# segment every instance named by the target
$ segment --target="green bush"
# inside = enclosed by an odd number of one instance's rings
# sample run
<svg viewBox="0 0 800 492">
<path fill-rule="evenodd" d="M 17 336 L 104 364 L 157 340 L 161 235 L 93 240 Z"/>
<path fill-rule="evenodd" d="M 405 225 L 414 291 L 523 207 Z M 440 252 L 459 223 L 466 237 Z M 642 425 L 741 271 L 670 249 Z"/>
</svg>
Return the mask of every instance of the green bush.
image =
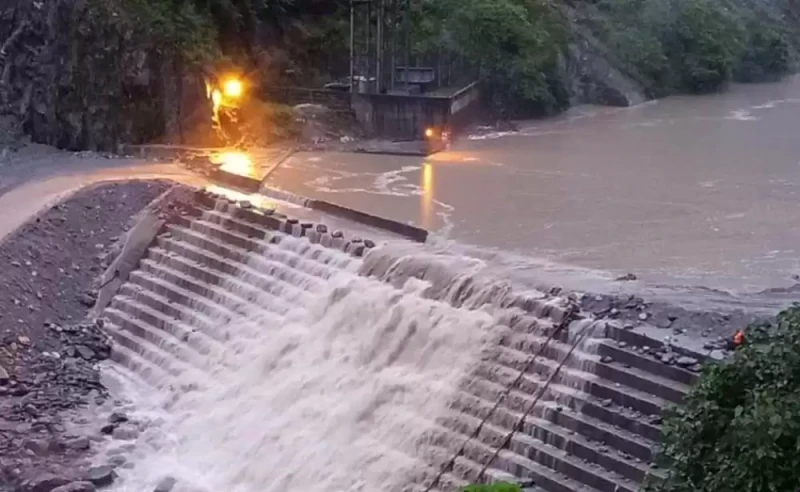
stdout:
<svg viewBox="0 0 800 492">
<path fill-rule="evenodd" d="M 780 29 L 772 25 L 755 23 L 748 31 L 749 35 L 745 52 L 736 71 L 736 79 L 745 82 L 755 82 L 775 79 L 789 73 L 792 69 L 792 60 L 791 47 L 787 35 Z"/>
<path fill-rule="evenodd" d="M 682 406 L 672 411 L 665 421 L 663 450 L 658 460 L 669 469 L 667 479 L 662 483 L 650 484 L 648 489 L 653 492 L 795 492 L 800 482 L 800 306 L 781 312 L 775 324 L 754 326 L 747 330 L 747 345 L 737 350 L 733 359 L 708 368 L 703 374 L 699 383 L 691 391 Z"/>
<path fill-rule="evenodd" d="M 733 72 L 743 49 L 741 41 L 745 32 L 738 20 L 729 10 L 712 0 L 680 0 L 677 4 L 677 16 L 671 37 L 668 41 L 668 55 L 679 76 L 681 88 L 687 91 L 699 93 L 719 90 L 732 79 Z"/>
<path fill-rule="evenodd" d="M 415 6 L 415 51 L 421 55 L 438 52 L 443 48 L 459 55 L 475 67 L 484 84 L 484 94 L 492 108 L 506 114 L 517 112 L 545 114 L 552 113 L 564 108 L 567 99 L 554 76 L 558 59 L 568 37 L 565 24 L 550 4 L 543 0 L 438 0 L 437 2 L 423 1 Z"/>
<path fill-rule="evenodd" d="M 478 484 L 470 485 L 464 488 L 462 492 L 521 492 L 522 490 L 519 485 L 505 482 L 499 482 L 492 484 Z"/>
</svg>

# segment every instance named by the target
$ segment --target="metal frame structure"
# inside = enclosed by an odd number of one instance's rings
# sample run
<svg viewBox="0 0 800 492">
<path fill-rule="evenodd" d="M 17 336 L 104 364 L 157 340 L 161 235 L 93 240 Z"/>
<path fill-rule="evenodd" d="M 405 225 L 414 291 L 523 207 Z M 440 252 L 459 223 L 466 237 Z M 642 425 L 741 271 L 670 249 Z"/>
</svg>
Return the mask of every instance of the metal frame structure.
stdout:
<svg viewBox="0 0 800 492">
<path fill-rule="evenodd" d="M 351 92 L 360 92 L 358 82 L 366 81 L 366 92 L 383 93 L 393 91 L 397 88 L 395 75 L 399 59 L 404 62 L 402 66 L 409 67 L 411 60 L 411 0 L 350 0 L 350 82 Z"/>
</svg>

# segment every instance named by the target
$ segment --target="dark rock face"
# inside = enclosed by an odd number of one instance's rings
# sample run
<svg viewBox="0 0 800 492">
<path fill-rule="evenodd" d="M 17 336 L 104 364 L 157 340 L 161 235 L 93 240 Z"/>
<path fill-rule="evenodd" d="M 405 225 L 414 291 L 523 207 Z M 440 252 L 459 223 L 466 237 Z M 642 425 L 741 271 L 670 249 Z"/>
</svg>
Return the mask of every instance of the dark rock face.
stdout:
<svg viewBox="0 0 800 492">
<path fill-rule="evenodd" d="M 648 99 L 642 86 L 616 68 L 613 62 L 608 57 L 600 42 L 582 29 L 574 27 L 581 31 L 581 35 L 572 43 L 562 58 L 560 64 L 559 76 L 566 84 L 573 104 L 595 104 L 622 107 L 627 107 L 642 103 Z M 628 277 L 621 280 L 633 280 Z"/>
<path fill-rule="evenodd" d="M 149 141 L 164 134 L 178 133 L 177 122 L 184 99 L 176 94 L 204 96 L 202 80 L 177 74 L 175 58 L 151 45 L 152 41 L 134 32 L 123 16 L 101 2 L 87 2 L 79 0 L 56 0 L 44 2 L 25 0 L 4 0 L 0 6 L 0 111 L 18 117 L 23 129 L 34 141 L 72 150 L 116 150 L 119 144 Z"/>
</svg>

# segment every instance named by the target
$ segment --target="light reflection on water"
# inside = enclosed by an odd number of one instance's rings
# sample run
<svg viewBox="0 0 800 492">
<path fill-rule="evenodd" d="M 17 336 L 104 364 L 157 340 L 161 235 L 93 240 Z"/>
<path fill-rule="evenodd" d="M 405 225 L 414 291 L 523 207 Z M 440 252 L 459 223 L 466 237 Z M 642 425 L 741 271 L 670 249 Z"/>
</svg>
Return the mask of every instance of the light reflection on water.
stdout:
<svg viewBox="0 0 800 492">
<path fill-rule="evenodd" d="M 786 283 L 792 273 L 800 273 L 800 260 L 789 254 L 765 257 L 768 251 L 790 251 L 800 240 L 800 207 L 796 206 L 800 190 L 800 141 L 795 133 L 800 116 L 800 76 L 778 84 L 736 86 L 723 95 L 675 97 L 630 108 L 578 108 L 551 120 L 519 123 L 518 131 L 481 140 L 459 139 L 450 150 L 424 159 L 369 155 L 335 154 L 303 154 L 271 176 L 270 182 L 300 194 L 331 199 L 344 205 L 430 228 L 435 234 L 469 244 L 506 250 L 559 262 L 623 274 L 631 271 L 650 281 L 705 285 L 735 290 L 754 290 Z"/>
</svg>

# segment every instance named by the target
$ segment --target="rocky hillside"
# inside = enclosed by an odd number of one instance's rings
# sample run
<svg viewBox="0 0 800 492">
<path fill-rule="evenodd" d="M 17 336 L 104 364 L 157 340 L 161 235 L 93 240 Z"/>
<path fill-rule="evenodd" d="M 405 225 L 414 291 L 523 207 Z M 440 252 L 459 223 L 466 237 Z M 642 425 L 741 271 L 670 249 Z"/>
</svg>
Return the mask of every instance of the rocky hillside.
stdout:
<svg viewBox="0 0 800 492">
<path fill-rule="evenodd" d="M 110 2 L 103 0 L 4 0 L 0 5 L 0 111 L 17 118 L 25 131 L 34 141 L 69 149 L 114 150 L 120 143 L 149 141 L 167 134 L 179 134 L 192 100 L 205 97 L 202 79 L 185 73 L 178 57 L 158 44 L 136 25 L 136 20 Z"/>
<path fill-rule="evenodd" d="M 256 86 L 263 79 L 274 85 L 317 85 L 349 71 L 349 3 L 344 0 L 184 0 L 5 0 L 0 3 L 0 119 L 13 118 L 34 141 L 70 149 L 115 150 L 120 143 L 209 140 L 209 111 L 202 73 L 224 62 L 245 70 Z M 410 3 L 412 64 L 438 67 L 441 75 L 461 70 L 461 79 L 481 78 L 486 102 L 501 117 L 526 117 L 551 114 L 582 103 L 625 106 L 674 93 L 721 91 L 731 81 L 757 81 L 778 78 L 796 69 L 800 44 L 800 3 L 796 0 L 420 0 Z M 282 112 L 270 108 L 257 117 L 269 128 L 281 128 Z"/>
</svg>

